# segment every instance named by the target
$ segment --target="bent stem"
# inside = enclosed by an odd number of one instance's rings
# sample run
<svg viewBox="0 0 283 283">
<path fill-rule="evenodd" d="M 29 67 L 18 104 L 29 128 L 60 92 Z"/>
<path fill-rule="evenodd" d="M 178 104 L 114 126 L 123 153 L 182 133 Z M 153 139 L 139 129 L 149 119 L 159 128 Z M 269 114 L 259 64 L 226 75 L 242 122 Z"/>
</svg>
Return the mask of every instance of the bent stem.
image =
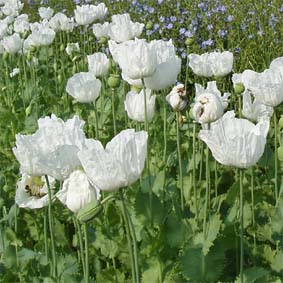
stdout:
<svg viewBox="0 0 283 283">
<path fill-rule="evenodd" d="M 48 210 L 49 226 L 51 241 L 52 260 L 52 276 L 53 274 L 54 278 L 57 278 L 57 261 L 55 248 L 54 231 L 54 227 L 52 211 L 52 198 L 50 186 L 49 182 L 48 177 L 49 176 L 45 175 L 45 178 L 48 190 Z"/>
<path fill-rule="evenodd" d="M 239 173 L 240 185 L 240 282 L 242 283 L 244 282 L 243 278 L 243 274 L 244 256 L 243 240 L 244 222 L 244 215 L 243 202 L 244 204 L 243 195 L 243 171 L 241 168 Z"/>
<path fill-rule="evenodd" d="M 119 192 L 122 205 L 122 212 L 124 220 L 125 228 L 126 232 L 126 236 L 128 244 L 129 251 L 130 257 L 131 266 L 132 272 L 132 279 L 133 283 L 139 282 L 137 281 L 136 280 L 136 266 L 134 256 L 133 247 L 130 234 L 129 217 L 128 219 L 127 213 L 126 206 L 123 194 L 122 189 L 120 189 Z"/>
<path fill-rule="evenodd" d="M 178 154 L 179 168 L 179 178 L 180 182 L 181 200 L 181 208 L 183 212 L 184 210 L 184 197 L 183 180 L 183 175 L 181 155 L 180 140 L 179 123 L 179 112 L 176 112 L 176 123 L 177 141 L 177 150 Z"/>
<path fill-rule="evenodd" d="M 88 283 L 89 281 L 89 255 L 88 238 L 88 234 L 87 225 L 85 222 L 83 225 L 84 234 L 85 244 L 85 283 Z"/>
</svg>

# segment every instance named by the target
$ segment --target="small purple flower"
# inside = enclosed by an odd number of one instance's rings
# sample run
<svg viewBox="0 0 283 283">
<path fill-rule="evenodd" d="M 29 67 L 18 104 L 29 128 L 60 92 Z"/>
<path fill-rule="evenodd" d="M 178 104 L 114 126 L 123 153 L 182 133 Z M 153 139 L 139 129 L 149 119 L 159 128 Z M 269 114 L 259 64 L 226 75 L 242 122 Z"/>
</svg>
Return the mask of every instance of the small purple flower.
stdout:
<svg viewBox="0 0 283 283">
<path fill-rule="evenodd" d="M 187 54 L 184 50 L 181 54 L 181 58 L 185 59 L 187 56 Z"/>
<path fill-rule="evenodd" d="M 163 0 L 159 0 L 157 1 L 159 5 L 162 4 Z"/>
<path fill-rule="evenodd" d="M 215 27 L 211 24 L 210 23 L 207 27 L 208 32 L 209 31 L 213 29 Z"/>
<path fill-rule="evenodd" d="M 175 22 L 176 21 L 176 17 L 174 16 L 170 16 L 170 20 L 171 22 Z"/>
<path fill-rule="evenodd" d="M 185 36 L 189 38 L 192 38 L 194 35 L 195 34 L 188 30 L 185 32 Z"/>
<path fill-rule="evenodd" d="M 179 32 L 180 35 L 185 33 L 186 31 L 186 29 L 185 28 L 181 28 L 180 27 Z"/>
<path fill-rule="evenodd" d="M 159 20 L 161 23 L 164 22 L 165 19 L 162 15 L 161 17 L 160 15 Z"/>
<path fill-rule="evenodd" d="M 232 22 L 234 18 L 234 16 L 233 15 L 229 15 L 226 19 L 227 22 Z"/>
<path fill-rule="evenodd" d="M 153 29 L 155 31 L 161 26 L 158 24 L 154 24 Z"/>
<path fill-rule="evenodd" d="M 149 7 L 148 10 L 148 12 L 152 14 L 152 12 L 153 14 L 155 10 L 154 7 Z"/>
<path fill-rule="evenodd" d="M 170 22 L 167 26 L 167 30 L 168 28 L 169 30 L 173 28 L 173 24 L 171 23 Z"/>
<path fill-rule="evenodd" d="M 223 38 L 227 35 L 227 31 L 225 31 L 221 29 L 217 31 L 219 32 L 218 33 L 219 37 Z"/>
</svg>

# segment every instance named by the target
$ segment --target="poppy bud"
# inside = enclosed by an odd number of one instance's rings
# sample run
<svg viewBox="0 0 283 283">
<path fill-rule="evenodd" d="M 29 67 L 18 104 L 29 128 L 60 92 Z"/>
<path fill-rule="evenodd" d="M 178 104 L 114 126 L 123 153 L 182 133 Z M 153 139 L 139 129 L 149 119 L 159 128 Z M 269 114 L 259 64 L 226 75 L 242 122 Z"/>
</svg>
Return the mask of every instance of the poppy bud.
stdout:
<svg viewBox="0 0 283 283">
<path fill-rule="evenodd" d="M 120 85 L 120 80 L 121 82 L 120 76 L 115 74 L 111 74 L 108 80 L 108 85 L 112 88 L 118 88 Z"/>
</svg>

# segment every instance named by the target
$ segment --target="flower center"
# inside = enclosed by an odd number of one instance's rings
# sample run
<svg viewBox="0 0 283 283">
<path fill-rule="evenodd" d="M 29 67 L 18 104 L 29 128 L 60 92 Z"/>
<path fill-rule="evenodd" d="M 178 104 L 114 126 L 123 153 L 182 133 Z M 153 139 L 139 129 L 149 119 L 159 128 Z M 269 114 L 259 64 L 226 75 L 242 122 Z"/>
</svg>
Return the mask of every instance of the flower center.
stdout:
<svg viewBox="0 0 283 283">
<path fill-rule="evenodd" d="M 46 195 L 46 193 L 41 190 L 44 184 L 40 177 L 32 177 L 34 178 L 29 178 L 27 182 L 25 187 L 25 191 L 31 196 L 34 196 L 40 198 Z"/>
</svg>

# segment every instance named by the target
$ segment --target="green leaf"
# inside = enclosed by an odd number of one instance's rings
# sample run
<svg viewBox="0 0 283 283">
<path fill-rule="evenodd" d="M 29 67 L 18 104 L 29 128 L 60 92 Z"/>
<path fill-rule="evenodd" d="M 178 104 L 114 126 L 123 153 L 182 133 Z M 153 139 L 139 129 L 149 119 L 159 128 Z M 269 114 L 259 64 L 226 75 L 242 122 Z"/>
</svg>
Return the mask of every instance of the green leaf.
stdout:
<svg viewBox="0 0 283 283">
<path fill-rule="evenodd" d="M 115 269 L 111 267 L 112 268 L 105 269 L 98 273 L 96 277 L 96 282 L 99 283 L 113 282 L 114 283 L 122 283 L 129 282 L 125 280 L 125 276 L 123 272 L 121 270 L 117 269 Z"/>
<path fill-rule="evenodd" d="M 181 257 L 182 267 L 182 274 L 189 280 L 193 282 L 214 282 L 218 280 L 221 275 L 222 271 L 224 267 L 224 263 L 225 255 L 223 250 L 220 245 L 217 245 L 209 252 L 207 256 L 204 256 L 201 247 L 190 247 L 185 250 L 182 259 Z"/>
<path fill-rule="evenodd" d="M 101 253 L 105 256 L 110 258 L 114 258 L 117 254 L 119 249 L 118 248 L 117 239 L 111 239 L 109 238 L 100 231 L 98 229 L 96 232 L 96 239 L 94 243 L 92 244 L 98 249 L 100 249 Z"/>
<path fill-rule="evenodd" d="M 279 273 L 283 268 L 283 253 L 282 251 L 278 251 L 273 259 L 271 263 L 271 268 L 275 271 Z"/>
<path fill-rule="evenodd" d="M 213 245 L 214 240 L 217 238 L 218 233 L 219 233 L 222 221 L 221 222 L 220 215 L 218 214 L 212 214 L 207 224 L 207 234 L 205 238 L 203 231 L 202 233 L 197 234 L 194 240 L 194 243 L 197 247 L 197 245 L 201 245 L 202 247 L 202 251 L 205 256 L 207 255 L 210 249 Z"/>
<path fill-rule="evenodd" d="M 2 261 L 6 268 L 12 268 L 16 266 L 17 265 L 16 258 L 16 252 L 15 247 L 11 246 L 8 246 L 5 250 L 3 254 L 3 256 Z"/>
<path fill-rule="evenodd" d="M 272 218 L 272 228 L 273 232 L 274 232 L 280 235 L 282 233 L 283 227 L 283 198 L 281 198 L 277 205 L 275 213 L 273 217 Z"/>
<path fill-rule="evenodd" d="M 247 283 L 252 283 L 256 281 L 256 280 L 261 278 L 269 274 L 269 272 L 263 268 L 261 267 L 254 267 L 244 270 L 243 275 L 244 281 L 242 282 Z M 236 281 L 234 282 L 237 283 L 241 283 L 240 277 L 238 276 Z"/>
<path fill-rule="evenodd" d="M 163 268 L 162 264 L 157 258 L 156 260 L 152 260 L 149 265 L 149 268 L 145 270 L 142 274 L 142 283 L 161 283 L 163 282 L 162 277 L 162 272 Z"/>
<path fill-rule="evenodd" d="M 152 190 L 158 197 L 163 192 L 164 182 L 165 171 L 163 170 L 159 172 L 156 177 L 153 184 Z"/>
</svg>

